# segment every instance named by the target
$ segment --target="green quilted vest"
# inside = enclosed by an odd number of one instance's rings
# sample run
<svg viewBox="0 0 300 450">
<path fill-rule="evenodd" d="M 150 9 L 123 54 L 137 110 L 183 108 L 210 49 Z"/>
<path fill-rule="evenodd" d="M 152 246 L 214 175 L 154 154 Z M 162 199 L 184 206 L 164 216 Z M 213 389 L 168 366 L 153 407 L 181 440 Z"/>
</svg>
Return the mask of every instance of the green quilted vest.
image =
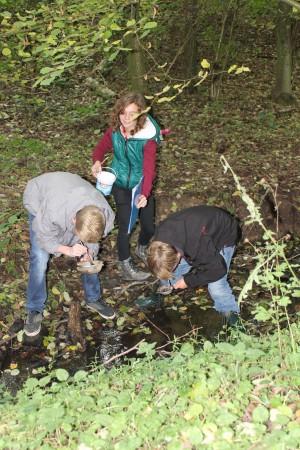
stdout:
<svg viewBox="0 0 300 450">
<path fill-rule="evenodd" d="M 111 167 L 115 170 L 117 177 L 115 184 L 120 187 L 130 189 L 137 185 L 143 175 L 143 159 L 144 147 L 148 140 L 155 140 L 158 144 L 160 141 L 160 129 L 156 121 L 149 115 L 146 115 L 155 128 L 155 131 L 153 128 L 153 136 L 148 136 L 146 130 L 141 130 L 135 135 L 127 139 L 125 139 L 119 130 L 113 132 L 112 135 L 113 151 L 114 155 Z"/>
</svg>

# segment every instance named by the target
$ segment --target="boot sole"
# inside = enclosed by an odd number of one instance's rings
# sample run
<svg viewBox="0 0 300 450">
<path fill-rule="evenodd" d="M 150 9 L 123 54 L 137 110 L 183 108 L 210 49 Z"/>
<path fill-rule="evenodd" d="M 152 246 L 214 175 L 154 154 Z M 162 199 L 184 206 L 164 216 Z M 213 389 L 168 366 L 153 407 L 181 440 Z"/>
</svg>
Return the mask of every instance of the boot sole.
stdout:
<svg viewBox="0 0 300 450">
<path fill-rule="evenodd" d="M 171 294 L 173 291 L 173 289 L 164 290 L 160 291 L 161 290 L 157 289 L 156 293 L 160 295 L 166 296 Z"/>
<path fill-rule="evenodd" d="M 40 333 L 41 329 L 41 324 L 38 329 L 36 331 L 30 332 L 25 329 L 24 330 L 24 334 L 29 337 L 32 337 L 36 336 Z"/>
<path fill-rule="evenodd" d="M 114 314 L 110 316 L 104 314 L 92 307 L 86 304 L 86 307 L 92 311 L 99 314 L 102 318 L 107 319 L 114 319 L 116 315 L 116 313 L 112 313 Z"/>
</svg>

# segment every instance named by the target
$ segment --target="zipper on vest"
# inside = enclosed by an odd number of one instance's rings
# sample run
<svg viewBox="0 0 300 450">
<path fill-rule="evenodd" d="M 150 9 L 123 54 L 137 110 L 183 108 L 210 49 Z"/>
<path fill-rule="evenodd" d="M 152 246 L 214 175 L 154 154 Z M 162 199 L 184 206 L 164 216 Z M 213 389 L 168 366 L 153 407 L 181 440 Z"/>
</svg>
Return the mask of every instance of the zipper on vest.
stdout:
<svg viewBox="0 0 300 450">
<path fill-rule="evenodd" d="M 131 173 L 131 164 L 128 154 L 128 141 L 126 137 L 125 142 L 125 154 L 126 158 L 128 161 L 129 166 L 129 170 L 127 180 L 127 187 L 129 190 L 129 185 Z"/>
</svg>

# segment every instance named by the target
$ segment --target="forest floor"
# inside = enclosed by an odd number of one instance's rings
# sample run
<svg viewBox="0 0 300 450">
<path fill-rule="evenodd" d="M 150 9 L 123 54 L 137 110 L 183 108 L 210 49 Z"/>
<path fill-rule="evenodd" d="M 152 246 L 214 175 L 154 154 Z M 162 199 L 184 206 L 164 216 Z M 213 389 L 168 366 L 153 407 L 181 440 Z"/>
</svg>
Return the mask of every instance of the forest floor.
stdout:
<svg viewBox="0 0 300 450">
<path fill-rule="evenodd" d="M 94 183 L 91 173 L 91 152 L 107 125 L 107 116 L 114 99 L 109 89 L 88 82 L 88 74 L 82 73 L 81 78 L 68 83 L 64 82 L 45 92 L 6 86 L 1 97 L 1 110 L 5 112 L 0 121 L 0 139 L 2 174 L 0 182 L 1 219 L 0 232 L 1 265 L 0 322 L 0 362 L 4 368 L 23 366 L 32 368 L 61 357 L 67 361 L 75 358 L 76 364 L 85 364 L 97 349 L 105 353 L 107 349 L 101 350 L 101 342 L 112 337 L 114 352 L 133 345 L 146 335 L 147 340 L 164 342 L 191 332 L 196 328 L 200 336 L 211 337 L 222 328 L 222 321 L 213 309 L 205 288 L 164 298 L 164 308 L 149 312 L 140 310 L 135 303 L 136 298 L 151 295 L 156 286 L 154 278 L 148 284 L 126 283 L 120 279 L 117 269 L 116 229 L 104 240 L 101 256 L 106 265 L 100 275 L 104 297 L 117 311 L 116 320 L 106 322 L 81 307 L 83 342 L 71 342 L 68 332 L 70 303 L 84 299 L 79 276 L 72 260 L 65 258 L 53 259 L 50 263 L 48 278 L 49 295 L 42 339 L 34 346 L 8 337 L 22 328 L 26 290 L 29 243 L 27 217 L 22 205 L 22 193 L 28 180 L 44 172 L 60 170 L 77 173 Z M 220 159 L 221 154 L 225 157 L 249 194 L 262 209 L 266 225 L 275 230 L 277 222 L 276 205 L 265 187 L 265 182 L 278 191 L 283 208 L 279 216 L 280 235 L 291 234 L 287 252 L 292 257 L 299 257 L 300 151 L 300 110 L 298 106 L 288 107 L 276 105 L 270 100 L 270 82 L 273 73 L 269 60 L 260 59 L 258 70 L 252 66 L 252 60 L 246 61 L 252 72 L 225 81 L 221 87 L 220 96 L 216 101 L 209 98 L 208 85 L 203 85 L 192 93 L 184 93 L 170 103 L 154 105 L 153 114 L 162 125 L 173 130 L 159 148 L 155 191 L 158 222 L 171 212 L 197 204 L 210 204 L 222 207 L 235 214 L 243 221 L 247 215 L 246 207 L 242 204 L 231 174 L 224 172 Z M 229 275 L 234 292 L 238 295 L 255 263 L 255 247 L 262 245 L 261 232 L 255 227 L 244 227 L 244 235 L 250 242 L 241 241 Z M 256 286 L 242 306 L 242 317 L 248 318 L 255 303 L 269 301 L 268 293 Z M 137 240 L 138 226 L 132 237 L 132 248 Z M 116 91 L 121 88 L 116 83 L 111 85 Z M 85 346 L 88 350 L 84 355 L 79 351 Z M 295 95 L 299 96 L 299 82 Z M 299 309 L 297 303 L 291 312 Z M 109 358 L 110 354 L 101 355 Z"/>
</svg>

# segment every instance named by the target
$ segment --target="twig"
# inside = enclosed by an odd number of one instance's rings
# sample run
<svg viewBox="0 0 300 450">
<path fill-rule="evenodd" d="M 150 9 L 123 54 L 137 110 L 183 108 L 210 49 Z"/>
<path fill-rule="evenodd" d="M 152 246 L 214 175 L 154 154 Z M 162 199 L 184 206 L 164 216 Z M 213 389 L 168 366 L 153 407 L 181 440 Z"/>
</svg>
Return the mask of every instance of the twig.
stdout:
<svg viewBox="0 0 300 450">
<path fill-rule="evenodd" d="M 106 365 L 118 358 L 127 354 L 133 351 L 138 349 L 138 347 L 141 343 L 145 341 L 145 339 L 140 340 L 137 344 L 123 352 L 112 357 L 108 360 L 102 363 L 105 365 Z M 201 328 L 202 327 L 198 327 L 193 329 L 181 336 L 177 338 L 178 340 L 181 339 L 190 334 L 193 333 Z M 170 340 L 169 342 L 165 344 L 162 346 L 156 348 L 155 351 L 158 351 L 171 344 L 172 343 Z"/>
<path fill-rule="evenodd" d="M 2 321 L 0 321 L 0 325 L 7 329 L 10 328 Z"/>
<path fill-rule="evenodd" d="M 102 363 L 105 365 L 109 364 L 111 362 L 116 359 L 129 353 L 133 351 L 138 349 L 138 347 L 141 343 L 145 341 L 145 339 L 140 340 L 137 344 L 123 352 L 120 353 L 112 357 L 108 360 Z"/>
<path fill-rule="evenodd" d="M 194 328 L 188 332 L 181 336 L 175 338 L 178 340 L 179 340 L 187 336 L 188 335 L 193 333 L 201 329 L 201 327 L 196 327 L 198 328 Z M 155 350 L 157 351 L 162 349 L 163 348 L 164 348 L 172 343 L 172 341 L 169 341 L 169 342 L 161 346 L 156 348 Z"/>
<path fill-rule="evenodd" d="M 15 338 L 15 336 L 16 338 L 18 333 L 14 333 L 12 334 L 6 338 L 2 339 L 0 342 L 0 346 L 1 346 L 6 343 Z"/>
<path fill-rule="evenodd" d="M 124 287 L 120 287 L 118 286 L 113 288 L 113 290 L 119 290 L 121 291 L 117 293 L 119 294 L 121 294 L 125 291 L 126 291 L 133 286 L 140 285 L 146 282 L 144 281 L 133 281 Z M 154 281 L 149 283 L 147 283 L 147 287 L 156 283 L 157 283 L 157 280 Z"/>
<path fill-rule="evenodd" d="M 169 335 L 162 330 L 155 324 L 144 314 L 147 322 L 148 322 L 156 329 L 165 336 L 169 339 L 170 342 L 170 338 Z"/>
</svg>

